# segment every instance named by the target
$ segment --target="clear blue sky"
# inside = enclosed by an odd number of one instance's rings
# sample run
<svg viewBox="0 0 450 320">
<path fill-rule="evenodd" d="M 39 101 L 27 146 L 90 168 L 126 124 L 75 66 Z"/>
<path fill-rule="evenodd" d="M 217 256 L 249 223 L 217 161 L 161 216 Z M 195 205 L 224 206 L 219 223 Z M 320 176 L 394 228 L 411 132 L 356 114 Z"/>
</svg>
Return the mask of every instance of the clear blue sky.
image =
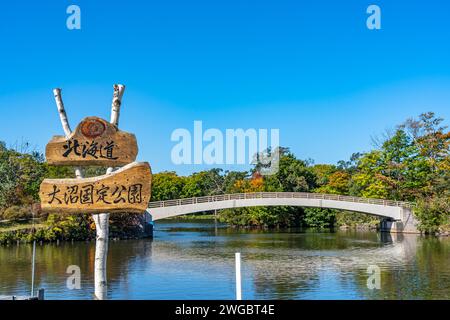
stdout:
<svg viewBox="0 0 450 320">
<path fill-rule="evenodd" d="M 61 87 L 72 128 L 85 116 L 97 115 L 109 119 L 113 83 L 124 83 L 127 87 L 123 101 L 121 129 L 137 134 L 140 151 L 138 160 L 149 161 L 154 171 L 171 170 L 184 174 L 200 170 L 206 166 L 177 166 L 171 163 L 170 152 L 174 144 L 169 138 L 175 128 L 193 128 L 193 120 L 202 120 L 204 128 L 279 128 L 281 145 L 289 147 L 299 158 L 312 158 L 317 163 L 335 163 L 350 156 L 354 152 L 371 150 L 371 137 L 393 127 L 409 117 L 431 110 L 448 120 L 450 115 L 450 2 L 446 0 L 394 1 L 379 0 L 251 1 L 239 0 L 91 1 L 81 0 L 61 1 L 26 1 L 2 3 L 0 10 L 0 112 L 0 139 L 11 145 L 23 139 L 42 151 L 51 136 L 62 133 L 52 94 L 52 88 Z M 382 12 L 382 30 L 372 31 L 366 28 L 366 8 L 371 4 L 380 5 Z M 81 30 L 67 30 L 66 25 L 66 9 L 71 3 L 81 7 Z"/>
</svg>

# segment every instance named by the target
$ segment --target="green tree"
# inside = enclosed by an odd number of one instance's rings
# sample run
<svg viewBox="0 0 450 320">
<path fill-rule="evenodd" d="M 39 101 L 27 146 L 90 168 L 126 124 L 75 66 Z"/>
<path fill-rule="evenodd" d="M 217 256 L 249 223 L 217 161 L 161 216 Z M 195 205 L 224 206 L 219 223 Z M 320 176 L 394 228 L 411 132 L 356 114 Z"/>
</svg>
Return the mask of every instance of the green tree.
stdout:
<svg viewBox="0 0 450 320">
<path fill-rule="evenodd" d="M 14 206 L 30 205 L 39 199 L 38 195 L 40 184 L 46 174 L 46 168 L 43 163 L 44 160 L 42 155 L 36 152 L 27 153 L 23 153 L 6 147 L 5 143 L 1 142 L 0 145 L 0 212 L 9 207 Z"/>
<path fill-rule="evenodd" d="M 152 201 L 156 201 L 176 199 L 181 198 L 182 192 L 185 185 L 185 180 L 183 177 L 179 177 L 175 172 L 160 172 L 162 173 L 153 174 L 152 181 L 152 188 L 151 197 Z"/>
<path fill-rule="evenodd" d="M 205 196 L 210 195 L 223 194 L 224 190 L 224 178 L 221 174 L 222 170 L 220 169 L 212 169 L 212 170 L 195 173 L 185 179 L 185 183 L 181 194 L 183 198 L 196 197 Z"/>
</svg>

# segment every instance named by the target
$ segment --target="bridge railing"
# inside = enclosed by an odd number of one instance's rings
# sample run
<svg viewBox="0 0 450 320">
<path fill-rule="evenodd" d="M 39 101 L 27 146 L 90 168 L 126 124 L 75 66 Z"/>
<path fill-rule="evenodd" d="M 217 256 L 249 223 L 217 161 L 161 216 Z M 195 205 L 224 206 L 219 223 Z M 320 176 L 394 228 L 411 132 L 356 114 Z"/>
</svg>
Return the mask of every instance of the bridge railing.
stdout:
<svg viewBox="0 0 450 320">
<path fill-rule="evenodd" d="M 351 202 L 400 207 L 413 207 L 412 203 L 400 201 L 377 199 L 357 197 L 341 195 L 327 194 L 298 192 L 257 192 L 253 193 L 243 193 L 219 195 L 197 197 L 162 201 L 154 201 L 149 203 L 149 208 L 167 207 L 203 203 L 222 201 L 247 199 L 270 198 L 292 198 L 315 199 L 330 200 Z"/>
</svg>

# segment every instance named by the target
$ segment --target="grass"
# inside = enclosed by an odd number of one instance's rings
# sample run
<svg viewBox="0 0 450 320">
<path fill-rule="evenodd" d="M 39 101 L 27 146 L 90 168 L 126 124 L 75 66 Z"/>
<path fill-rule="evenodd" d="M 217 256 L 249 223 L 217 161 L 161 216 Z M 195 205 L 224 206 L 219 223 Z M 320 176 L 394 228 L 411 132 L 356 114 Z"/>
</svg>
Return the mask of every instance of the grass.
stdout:
<svg viewBox="0 0 450 320">
<path fill-rule="evenodd" d="M 33 226 L 33 222 L 29 220 L 25 221 L 6 221 L 0 222 L 0 233 L 3 232 L 8 232 L 26 229 L 31 229 Z M 44 228 L 45 224 L 39 221 L 37 223 L 35 220 L 34 227 L 37 229 Z"/>
</svg>

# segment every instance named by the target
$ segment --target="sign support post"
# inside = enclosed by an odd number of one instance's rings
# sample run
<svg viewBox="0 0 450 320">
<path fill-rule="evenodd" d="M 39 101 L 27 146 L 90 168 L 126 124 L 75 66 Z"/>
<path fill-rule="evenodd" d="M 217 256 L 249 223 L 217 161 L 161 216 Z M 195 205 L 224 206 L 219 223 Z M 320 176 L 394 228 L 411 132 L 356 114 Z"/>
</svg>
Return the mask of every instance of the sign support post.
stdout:
<svg viewBox="0 0 450 320">
<path fill-rule="evenodd" d="M 95 273 L 94 277 L 95 281 L 95 297 L 100 300 L 105 300 L 107 297 L 107 281 L 106 272 L 109 238 L 109 213 L 101 213 L 92 215 L 96 225 L 96 240 L 95 263 Z M 111 112 L 111 124 L 112 124 L 118 127 L 120 112 L 121 100 L 126 86 L 120 85 L 114 85 L 114 91 Z M 113 167 L 108 167 L 106 174 L 112 173 L 114 169 Z"/>
<path fill-rule="evenodd" d="M 79 212 L 92 213 L 96 228 L 95 277 L 95 298 L 100 300 L 107 299 L 107 284 L 106 271 L 109 236 L 109 217 L 111 212 L 125 212 L 144 213 L 150 199 L 151 185 L 151 170 L 148 163 L 134 163 L 137 153 L 137 144 L 134 135 L 120 131 L 118 127 L 122 97 L 125 89 L 125 85 L 115 84 L 112 102 L 110 123 L 97 117 L 87 117 L 72 133 L 61 95 L 61 89 L 54 89 L 53 91 L 59 115 L 65 136 L 55 136 L 48 144 L 46 150 L 46 156 L 48 163 L 56 165 L 74 165 L 76 179 L 45 179 L 40 186 L 41 205 L 43 210 L 57 212 L 74 213 Z M 83 173 L 80 167 L 86 165 L 103 165 L 108 166 L 105 175 L 91 178 L 83 178 Z M 114 171 L 114 167 L 128 164 L 120 170 Z"/>
</svg>

